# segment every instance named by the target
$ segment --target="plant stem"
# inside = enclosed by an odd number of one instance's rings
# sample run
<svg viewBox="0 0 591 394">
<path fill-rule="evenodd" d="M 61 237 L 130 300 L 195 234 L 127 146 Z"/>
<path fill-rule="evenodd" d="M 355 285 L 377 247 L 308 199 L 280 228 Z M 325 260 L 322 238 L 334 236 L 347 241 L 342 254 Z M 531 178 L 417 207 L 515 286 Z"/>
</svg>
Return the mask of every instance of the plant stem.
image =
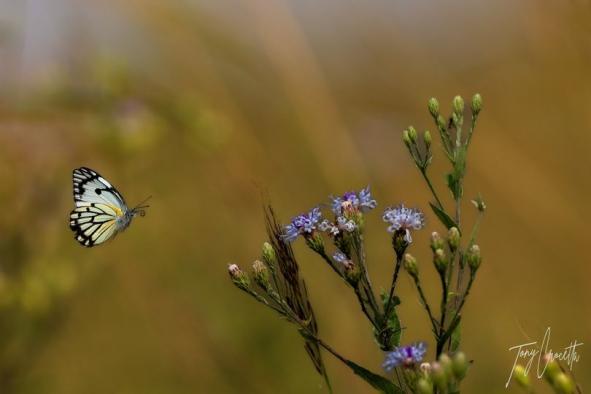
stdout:
<svg viewBox="0 0 591 394">
<path fill-rule="evenodd" d="M 428 302 L 427 301 L 421 285 L 420 282 L 417 277 L 414 281 L 418 291 L 421 301 L 427 312 L 432 325 L 433 330 L 436 335 L 439 335 L 438 332 L 439 331 L 437 326 L 438 326 L 437 322 L 433 315 L 430 307 Z"/>
<path fill-rule="evenodd" d="M 419 168 L 421 173 L 427 184 L 433 196 L 436 201 L 438 208 L 444 211 L 444 207 L 435 190 L 430 179 L 427 174 L 426 168 Z"/>
<path fill-rule="evenodd" d="M 401 256 L 397 256 L 395 269 L 393 274 L 391 286 L 389 294 L 384 312 L 384 326 L 386 325 L 393 303 L 392 301 L 400 269 L 402 265 L 402 261 L 403 257 Z"/>
</svg>

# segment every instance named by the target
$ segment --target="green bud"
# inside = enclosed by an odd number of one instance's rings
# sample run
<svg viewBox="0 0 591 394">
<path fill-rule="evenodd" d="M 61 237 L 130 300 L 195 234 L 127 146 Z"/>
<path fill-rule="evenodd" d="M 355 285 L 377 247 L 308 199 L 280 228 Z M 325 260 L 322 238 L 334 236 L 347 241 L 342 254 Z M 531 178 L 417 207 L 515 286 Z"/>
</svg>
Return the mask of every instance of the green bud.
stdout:
<svg viewBox="0 0 591 394">
<path fill-rule="evenodd" d="M 452 252 L 456 251 L 460 244 L 460 233 L 457 227 L 451 227 L 448 232 L 448 243 L 449 247 Z"/>
<path fill-rule="evenodd" d="M 361 271 L 357 265 L 350 260 L 343 261 L 345 276 L 346 278 L 351 284 L 356 285 L 359 281 L 361 277 Z"/>
<path fill-rule="evenodd" d="M 245 290 L 250 288 L 250 282 L 248 276 L 243 272 L 237 264 L 228 264 L 228 270 L 230 277 L 235 285 L 239 288 Z"/>
<path fill-rule="evenodd" d="M 430 246 L 433 252 L 434 252 L 438 249 L 442 249 L 444 246 L 444 242 L 440 235 L 436 232 L 431 233 L 431 241 Z"/>
<path fill-rule="evenodd" d="M 471 108 L 474 115 L 478 115 L 482 108 L 482 99 L 481 95 L 477 93 L 472 97 Z"/>
<path fill-rule="evenodd" d="M 452 361 L 450 357 L 446 354 L 444 353 L 440 355 L 439 359 L 439 363 L 442 369 L 444 374 L 449 378 L 451 378 L 452 372 Z"/>
<path fill-rule="evenodd" d="M 254 279 L 257 284 L 267 292 L 271 287 L 269 280 L 270 275 L 269 274 L 269 269 L 262 261 L 256 260 L 252 266 Z"/>
<path fill-rule="evenodd" d="M 447 258 L 443 249 L 436 249 L 434 253 L 434 264 L 436 268 L 439 273 L 443 273 L 446 271 L 447 265 L 448 263 Z"/>
<path fill-rule="evenodd" d="M 416 393 L 419 394 L 432 394 L 433 392 L 433 387 L 431 382 L 427 379 L 423 377 L 422 377 L 417 380 L 416 389 Z"/>
<path fill-rule="evenodd" d="M 464 101 L 462 97 L 458 95 L 453 98 L 453 103 L 452 101 L 454 112 L 460 116 L 463 114 L 464 108 Z"/>
<path fill-rule="evenodd" d="M 528 376 L 527 375 L 525 368 L 521 365 L 517 365 L 514 370 L 513 376 L 519 385 L 527 390 L 531 389 L 531 384 Z"/>
<path fill-rule="evenodd" d="M 433 382 L 440 392 L 445 392 L 447 389 L 447 385 L 448 379 L 446 374 L 442 366 L 439 362 L 433 362 L 431 370 L 431 378 Z"/>
<path fill-rule="evenodd" d="M 552 385 L 555 381 L 557 376 L 562 372 L 560 367 L 558 363 L 554 360 L 550 360 L 551 361 L 548 361 L 544 372 L 544 376 L 548 382 L 549 381 Z M 551 356 L 547 354 L 547 355 L 543 356 L 546 361 L 550 359 Z"/>
<path fill-rule="evenodd" d="M 325 251 L 324 246 L 324 242 L 322 237 L 320 233 L 316 232 L 313 232 L 313 233 L 305 235 L 306 244 L 307 244 L 309 248 L 318 253 L 322 255 Z"/>
<path fill-rule="evenodd" d="M 436 120 L 439 115 L 439 103 L 437 99 L 435 98 L 430 98 L 428 102 L 428 108 L 431 115 L 432 115 Z"/>
<path fill-rule="evenodd" d="M 403 141 L 409 149 L 412 143 L 410 136 L 410 134 L 408 130 L 406 128 L 403 132 Z"/>
<path fill-rule="evenodd" d="M 554 386 L 558 393 L 563 394 L 570 394 L 574 392 L 575 387 L 572 379 L 563 372 L 556 375 L 554 382 Z"/>
<path fill-rule="evenodd" d="M 467 260 L 468 264 L 473 272 L 475 272 L 479 267 L 481 263 L 481 260 L 480 249 L 478 245 L 472 245 L 469 249 L 467 253 Z"/>
<path fill-rule="evenodd" d="M 447 123 L 444 117 L 440 115 L 437 118 L 437 125 L 439 129 L 446 130 L 447 128 Z"/>
<path fill-rule="evenodd" d="M 418 136 L 416 129 L 412 126 L 409 126 L 408 130 L 409 136 L 410 139 L 412 143 L 416 143 Z"/>
<path fill-rule="evenodd" d="M 432 143 L 432 138 L 430 133 L 427 129 L 424 133 L 424 136 L 423 136 L 425 144 L 427 148 L 428 149 L 429 149 Z"/>
<path fill-rule="evenodd" d="M 273 247 L 270 243 L 266 242 L 265 242 L 262 247 L 262 256 L 263 260 L 267 265 L 271 266 L 275 265 L 276 261 L 276 256 L 275 251 Z"/>
<path fill-rule="evenodd" d="M 468 362 L 463 352 L 457 352 L 454 356 L 452 362 L 452 370 L 454 375 L 456 379 L 461 380 L 464 378 L 468 368 Z"/>
<path fill-rule="evenodd" d="M 418 278 L 418 268 L 416 259 L 410 254 L 406 253 L 404 257 L 403 264 L 404 268 L 413 279 L 417 280 Z"/>
</svg>

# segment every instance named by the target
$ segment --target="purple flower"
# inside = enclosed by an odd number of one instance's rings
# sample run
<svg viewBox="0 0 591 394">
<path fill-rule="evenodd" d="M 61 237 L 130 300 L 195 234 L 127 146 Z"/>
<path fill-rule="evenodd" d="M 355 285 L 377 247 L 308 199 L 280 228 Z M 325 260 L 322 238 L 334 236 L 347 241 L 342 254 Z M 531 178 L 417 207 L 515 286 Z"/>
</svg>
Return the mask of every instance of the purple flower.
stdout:
<svg viewBox="0 0 591 394">
<path fill-rule="evenodd" d="M 349 260 L 347 256 L 343 253 L 341 251 L 337 251 L 333 256 L 333 259 L 338 262 L 340 263 L 344 263 Z"/>
<path fill-rule="evenodd" d="M 317 227 L 318 222 L 320 221 L 322 214 L 319 208 L 315 206 L 310 212 L 306 214 L 302 214 L 297 216 L 292 219 L 291 223 L 284 228 L 284 233 L 283 237 L 285 241 L 289 242 L 293 242 L 299 235 L 306 234 L 311 234 Z"/>
<path fill-rule="evenodd" d="M 359 193 L 351 192 L 347 192 L 339 197 L 331 197 L 332 201 L 332 210 L 337 217 L 343 215 L 346 210 L 357 210 L 363 212 L 373 209 L 377 206 L 377 202 L 372 197 L 368 186 L 360 191 Z"/>
<path fill-rule="evenodd" d="M 405 241 L 412 244 L 412 239 L 410 230 L 420 230 L 424 225 L 424 215 L 419 209 L 409 208 L 405 207 L 402 203 L 400 205 L 394 208 L 390 207 L 386 209 L 383 215 L 383 220 L 391 225 L 388 228 L 388 232 L 405 231 Z"/>
<path fill-rule="evenodd" d="M 383 366 L 386 371 L 390 371 L 395 368 L 401 366 L 410 366 L 421 362 L 426 352 L 426 344 L 423 342 L 417 342 L 407 346 L 400 346 L 387 354 Z"/>
</svg>

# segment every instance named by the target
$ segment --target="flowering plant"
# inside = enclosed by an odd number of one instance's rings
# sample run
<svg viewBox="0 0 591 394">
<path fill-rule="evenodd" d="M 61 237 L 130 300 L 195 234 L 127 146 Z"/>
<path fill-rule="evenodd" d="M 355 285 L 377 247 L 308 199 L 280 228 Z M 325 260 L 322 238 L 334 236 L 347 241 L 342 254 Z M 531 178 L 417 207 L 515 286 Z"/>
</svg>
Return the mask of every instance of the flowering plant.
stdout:
<svg viewBox="0 0 591 394">
<path fill-rule="evenodd" d="M 441 299 L 437 311 L 427 299 L 423 290 L 417 260 L 409 252 L 413 240 L 412 233 L 425 227 L 425 215 L 421 210 L 400 204 L 385 209 L 382 217 L 390 233 L 395 259 L 390 289 L 378 297 L 372 287 L 364 249 L 364 216 L 378 206 L 368 186 L 358 192 L 350 191 L 330 199 L 330 212 L 327 217 L 318 206 L 295 217 L 285 226 L 280 225 L 270 205 L 265 212 L 269 241 L 263 244 L 262 259 L 254 262 L 250 276 L 233 263 L 229 267 L 229 275 L 237 287 L 296 325 L 305 342 L 305 347 L 317 371 L 325 379 L 328 390 L 332 391 L 320 349 L 325 350 L 342 362 L 374 388 L 382 393 L 457 393 L 471 363 L 460 350 L 462 312 L 481 263 L 480 249 L 476 241 L 481 219 L 487 207 L 480 196 L 471 200 L 478 215 L 470 231 L 466 231 L 461 220 L 466 159 L 482 104 L 482 97 L 477 93 L 471 100 L 469 128 L 463 132 L 465 107 L 463 99 L 458 95 L 453 99 L 451 116 L 444 118 L 440 113 L 438 101 L 432 97 L 427 104 L 439 135 L 444 154 L 451 166 L 445 183 L 453 201 L 450 208 L 445 205 L 432 182 L 428 171 L 433 155 L 431 134 L 426 130 L 420 138 L 412 125 L 402 132 L 402 139 L 433 198 L 429 205 L 435 216 L 445 229 L 445 236 L 433 231 L 430 240 L 433 265 L 441 280 Z M 385 354 L 383 366 L 389 377 L 371 371 L 344 357 L 319 336 L 317 323 L 304 281 L 299 275 L 298 265 L 291 244 L 300 238 L 327 264 L 355 294 L 363 314 L 371 324 L 376 343 Z M 414 283 L 420 302 L 430 320 L 436 360 L 424 363 L 428 342 L 401 345 L 402 327 L 397 311 L 400 300 L 397 285 L 401 269 L 405 270 Z"/>
</svg>

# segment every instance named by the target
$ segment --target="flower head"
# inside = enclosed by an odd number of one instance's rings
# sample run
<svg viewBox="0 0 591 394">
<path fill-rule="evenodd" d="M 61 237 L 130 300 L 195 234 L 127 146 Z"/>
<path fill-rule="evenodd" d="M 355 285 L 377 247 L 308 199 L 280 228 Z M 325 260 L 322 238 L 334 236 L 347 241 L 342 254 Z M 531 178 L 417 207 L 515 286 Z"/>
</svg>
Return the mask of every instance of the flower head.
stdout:
<svg viewBox="0 0 591 394">
<path fill-rule="evenodd" d="M 401 366 L 411 366 L 421 362 L 426 352 L 426 344 L 423 342 L 417 342 L 407 346 L 400 346 L 396 348 L 391 352 L 389 352 L 386 356 L 383 366 L 386 371 L 390 371 L 395 368 Z"/>
<path fill-rule="evenodd" d="M 319 208 L 316 207 L 306 214 L 302 214 L 294 217 L 289 225 L 285 226 L 284 231 L 285 231 L 283 236 L 285 241 L 292 242 L 300 235 L 310 234 L 316 229 L 319 222 L 321 218 L 322 214 Z"/>
<path fill-rule="evenodd" d="M 383 215 L 383 220 L 390 224 L 388 231 L 393 233 L 397 231 L 405 231 L 405 239 L 408 244 L 412 243 L 412 238 L 409 230 L 420 230 L 424 225 L 424 215 L 419 209 L 409 208 L 405 207 L 402 203 L 400 205 L 394 208 L 390 207 L 386 209 Z"/>
<path fill-rule="evenodd" d="M 332 197 L 332 210 L 337 217 L 344 215 L 345 212 L 350 211 L 358 211 L 365 212 L 375 208 L 377 206 L 377 202 L 372 197 L 368 186 L 357 193 L 350 191 L 345 193 L 341 196 L 337 197 Z"/>
</svg>

